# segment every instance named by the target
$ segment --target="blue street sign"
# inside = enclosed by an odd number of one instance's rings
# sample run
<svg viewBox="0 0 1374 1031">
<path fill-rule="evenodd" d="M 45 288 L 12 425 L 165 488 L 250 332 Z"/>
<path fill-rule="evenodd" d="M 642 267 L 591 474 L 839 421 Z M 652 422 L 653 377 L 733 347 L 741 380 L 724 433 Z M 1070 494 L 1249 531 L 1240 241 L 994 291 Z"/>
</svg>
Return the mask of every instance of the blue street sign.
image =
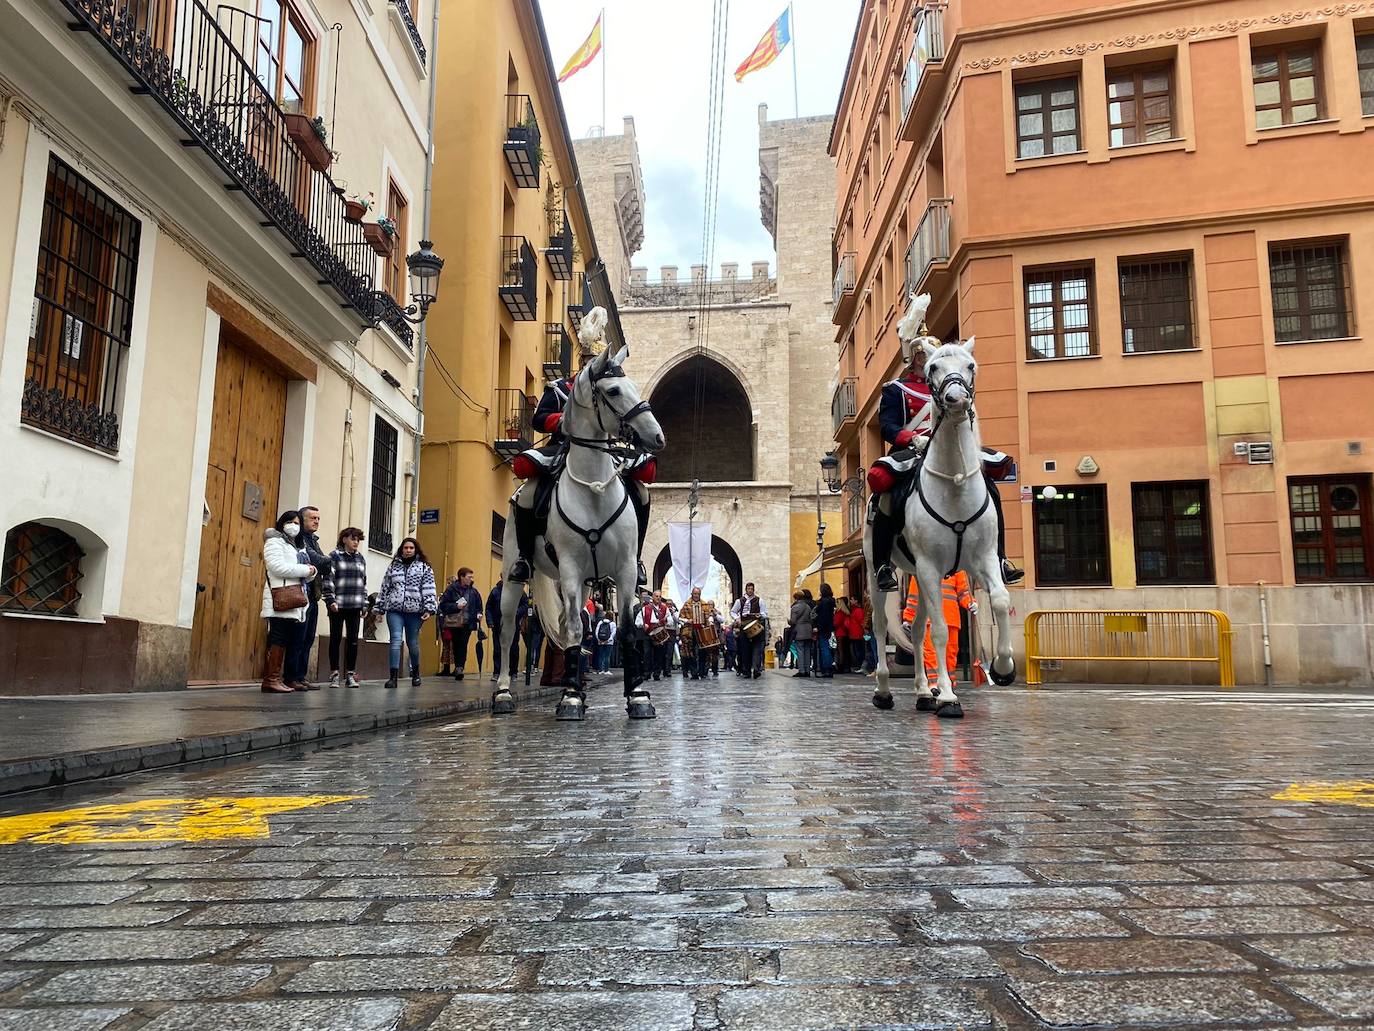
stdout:
<svg viewBox="0 0 1374 1031">
<path fill-rule="evenodd" d="M 419 513 L 419 524 L 438 524 L 440 520 L 440 510 L 436 508 L 432 509 L 422 509 Z"/>
</svg>

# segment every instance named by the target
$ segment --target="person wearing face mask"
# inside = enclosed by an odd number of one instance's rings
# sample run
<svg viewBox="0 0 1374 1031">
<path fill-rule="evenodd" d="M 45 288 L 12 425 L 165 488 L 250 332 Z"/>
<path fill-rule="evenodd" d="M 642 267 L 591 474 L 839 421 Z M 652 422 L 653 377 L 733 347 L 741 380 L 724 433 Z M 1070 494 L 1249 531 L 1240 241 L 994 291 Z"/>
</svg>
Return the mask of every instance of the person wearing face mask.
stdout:
<svg viewBox="0 0 1374 1031">
<path fill-rule="evenodd" d="M 327 610 L 330 630 L 329 646 L 330 674 L 329 687 L 359 688 L 356 672 L 359 626 L 363 610 L 367 606 L 366 560 L 359 550 L 365 534 L 359 527 L 348 527 L 339 534 L 336 549 L 329 555 L 329 567 L 322 579 L 322 598 Z M 346 679 L 341 680 L 340 652 L 346 636 Z"/>
<path fill-rule="evenodd" d="M 316 641 L 319 607 L 323 577 L 328 573 L 329 559 L 323 552 L 317 534 L 321 520 L 319 510 L 310 504 L 298 509 L 301 528 L 295 543 L 302 556 L 302 560 L 315 566 L 318 576 L 306 589 L 308 603 L 304 617 L 297 629 L 297 636 L 288 647 L 284 675 L 285 681 L 297 691 L 312 691 L 320 688 L 309 679 L 310 656 Z"/>
<path fill-rule="evenodd" d="M 300 587 L 299 599 L 307 599 L 305 588 L 317 575 L 316 567 L 308 562 L 297 544 L 302 530 L 300 513 L 290 509 L 279 516 L 273 528 L 264 532 L 263 558 L 266 569 L 261 616 L 268 622 L 268 649 L 261 689 L 263 693 L 292 693 L 295 689 L 282 680 L 287 650 L 295 640 L 306 617 L 308 604 L 278 609 L 278 605 L 293 600 L 284 596 L 275 601 L 273 589 Z"/>
<path fill-rule="evenodd" d="M 384 687 L 395 690 L 400 670 L 401 649 L 403 638 L 410 656 L 411 686 L 421 686 L 419 627 L 437 610 L 437 593 L 433 570 L 415 538 L 409 537 L 402 540 L 392 561 L 383 576 L 378 605 L 386 614 L 390 648 L 389 678 Z"/>
</svg>

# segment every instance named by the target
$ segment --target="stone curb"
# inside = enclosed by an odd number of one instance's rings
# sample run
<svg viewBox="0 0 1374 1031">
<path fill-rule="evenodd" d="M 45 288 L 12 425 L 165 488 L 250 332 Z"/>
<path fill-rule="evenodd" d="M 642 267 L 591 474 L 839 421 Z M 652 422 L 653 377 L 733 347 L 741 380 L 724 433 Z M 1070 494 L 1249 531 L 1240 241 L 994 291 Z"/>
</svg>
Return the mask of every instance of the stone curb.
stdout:
<svg viewBox="0 0 1374 1031">
<path fill-rule="evenodd" d="M 171 767 L 201 760 L 245 755 L 263 750 L 342 737 L 490 710 L 490 697 L 486 693 L 480 697 L 420 708 L 377 713 L 335 716 L 133 746 L 114 746 L 97 750 L 0 763 L 0 795 L 75 784 L 128 773 Z M 514 691 L 519 705 L 558 695 L 561 686 L 533 687 Z"/>
</svg>

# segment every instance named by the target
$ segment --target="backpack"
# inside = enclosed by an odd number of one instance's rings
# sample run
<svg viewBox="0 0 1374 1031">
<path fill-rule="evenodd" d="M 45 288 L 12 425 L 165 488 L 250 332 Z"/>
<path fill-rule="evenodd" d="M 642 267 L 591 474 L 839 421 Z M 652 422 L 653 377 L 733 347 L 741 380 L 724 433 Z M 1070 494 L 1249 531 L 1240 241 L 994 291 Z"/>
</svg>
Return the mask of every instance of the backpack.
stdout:
<svg viewBox="0 0 1374 1031">
<path fill-rule="evenodd" d="M 604 644 L 609 642 L 611 637 L 611 629 L 609 621 L 604 620 L 596 627 L 596 640 L 600 643 Z"/>
</svg>

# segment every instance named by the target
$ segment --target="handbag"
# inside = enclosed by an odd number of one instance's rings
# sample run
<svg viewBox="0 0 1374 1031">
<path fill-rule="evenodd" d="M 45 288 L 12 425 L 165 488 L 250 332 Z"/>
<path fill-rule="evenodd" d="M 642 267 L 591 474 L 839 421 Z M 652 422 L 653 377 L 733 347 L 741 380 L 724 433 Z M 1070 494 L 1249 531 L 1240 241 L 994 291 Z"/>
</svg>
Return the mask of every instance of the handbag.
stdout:
<svg viewBox="0 0 1374 1031">
<path fill-rule="evenodd" d="M 464 615 L 460 613 L 445 613 L 442 617 L 442 627 L 445 629 L 456 629 L 466 625 L 466 619 Z"/>
<path fill-rule="evenodd" d="M 273 611 L 278 612 L 285 612 L 307 607 L 308 599 L 303 585 L 299 583 L 272 587 L 269 582 Z"/>
</svg>

